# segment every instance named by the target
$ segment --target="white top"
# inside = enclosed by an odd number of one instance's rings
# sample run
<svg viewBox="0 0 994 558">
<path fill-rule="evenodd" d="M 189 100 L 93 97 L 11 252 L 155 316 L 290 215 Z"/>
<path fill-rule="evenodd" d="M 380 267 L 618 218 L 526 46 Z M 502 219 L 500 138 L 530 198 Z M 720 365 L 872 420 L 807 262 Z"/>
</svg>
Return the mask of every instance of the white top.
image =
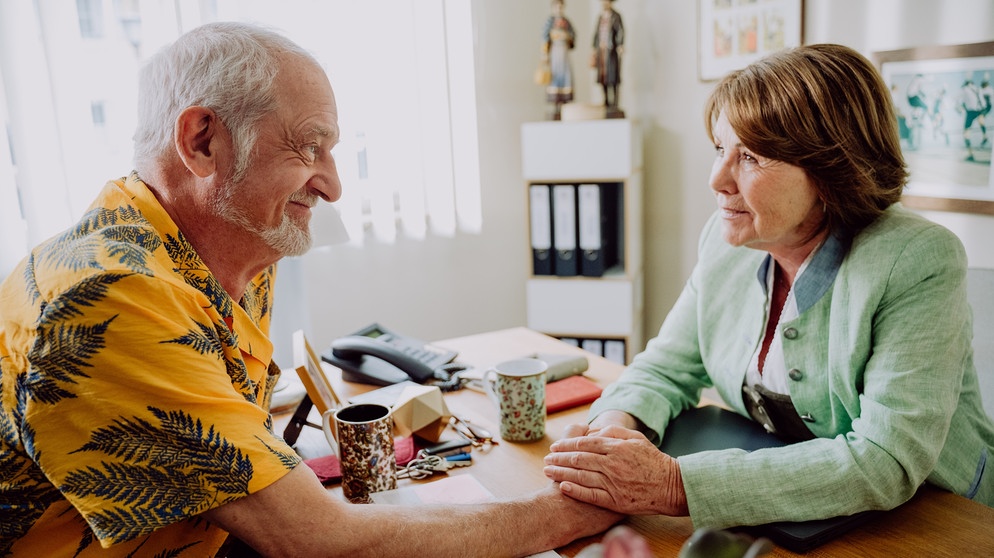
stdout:
<svg viewBox="0 0 994 558">
<path fill-rule="evenodd" d="M 753 355 L 747 370 L 746 380 L 749 386 L 759 384 L 776 393 L 789 395 L 789 391 L 787 379 L 787 367 L 784 358 L 780 324 L 797 318 L 799 314 L 794 289 L 816 253 L 822 247 L 823 241 L 808 256 L 799 268 L 789 291 L 779 318 L 777 327 L 767 353 L 762 374 L 759 369 L 759 357 L 763 344 L 761 339 Z M 769 265 L 767 273 L 766 282 L 767 288 L 766 317 L 764 324 L 768 323 L 774 288 L 775 265 Z"/>
</svg>

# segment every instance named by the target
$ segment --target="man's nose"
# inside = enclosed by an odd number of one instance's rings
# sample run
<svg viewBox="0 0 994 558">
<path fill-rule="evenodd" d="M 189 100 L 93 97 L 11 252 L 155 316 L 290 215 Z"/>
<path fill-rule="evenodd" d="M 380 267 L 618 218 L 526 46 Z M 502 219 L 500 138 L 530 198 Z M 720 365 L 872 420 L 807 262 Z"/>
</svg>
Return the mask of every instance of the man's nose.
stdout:
<svg viewBox="0 0 994 558">
<path fill-rule="evenodd" d="M 329 152 L 324 160 L 320 162 L 322 166 L 320 173 L 312 179 L 312 186 L 317 192 L 320 197 L 329 203 L 337 201 L 341 198 L 342 192 L 342 186 L 340 178 L 334 158 Z"/>
</svg>

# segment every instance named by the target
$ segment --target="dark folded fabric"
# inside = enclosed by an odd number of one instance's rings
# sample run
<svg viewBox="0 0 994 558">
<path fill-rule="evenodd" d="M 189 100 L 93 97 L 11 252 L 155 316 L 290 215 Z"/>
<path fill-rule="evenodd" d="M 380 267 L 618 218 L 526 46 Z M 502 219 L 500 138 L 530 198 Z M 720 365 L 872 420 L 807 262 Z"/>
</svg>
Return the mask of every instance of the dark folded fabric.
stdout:
<svg viewBox="0 0 994 558">
<path fill-rule="evenodd" d="M 306 460 L 303 462 L 311 468 L 322 483 L 328 484 L 340 481 L 341 477 L 340 463 L 338 458 L 333 454 Z M 406 466 L 417 454 L 418 448 L 413 437 L 409 436 L 408 437 L 396 438 L 394 443 L 395 451 L 395 455 L 398 467 Z"/>
</svg>

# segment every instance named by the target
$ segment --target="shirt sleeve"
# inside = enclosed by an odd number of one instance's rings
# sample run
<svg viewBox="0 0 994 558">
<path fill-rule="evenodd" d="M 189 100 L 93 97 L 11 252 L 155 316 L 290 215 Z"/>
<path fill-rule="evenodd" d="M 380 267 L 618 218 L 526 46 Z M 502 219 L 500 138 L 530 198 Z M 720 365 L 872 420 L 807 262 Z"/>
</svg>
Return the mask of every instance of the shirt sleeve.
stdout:
<svg viewBox="0 0 994 558">
<path fill-rule="evenodd" d="M 35 460 L 55 486 L 80 511 L 103 546 L 135 538 L 258 491 L 282 477 L 301 461 L 273 430 L 270 414 L 257 403 L 267 380 L 267 365 L 240 348 L 239 336 L 197 290 L 144 274 L 104 272 L 47 302 L 29 358 L 31 369 L 27 376 L 33 395 L 26 405 L 25 420 Z"/>
<path fill-rule="evenodd" d="M 657 336 L 649 341 L 644 351 L 636 356 L 617 381 L 607 386 L 602 396 L 591 406 L 590 419 L 607 410 L 622 410 L 632 415 L 645 426 L 643 433 L 657 445 L 661 442 L 661 435 L 670 420 L 682 411 L 699 403 L 702 389 L 713 386 L 702 358 L 699 340 L 699 275 L 702 271 L 698 264 L 676 302 L 664 321 Z M 715 223 L 713 217 L 702 232 L 699 249 L 703 250 L 709 235 L 714 234 Z"/>
</svg>

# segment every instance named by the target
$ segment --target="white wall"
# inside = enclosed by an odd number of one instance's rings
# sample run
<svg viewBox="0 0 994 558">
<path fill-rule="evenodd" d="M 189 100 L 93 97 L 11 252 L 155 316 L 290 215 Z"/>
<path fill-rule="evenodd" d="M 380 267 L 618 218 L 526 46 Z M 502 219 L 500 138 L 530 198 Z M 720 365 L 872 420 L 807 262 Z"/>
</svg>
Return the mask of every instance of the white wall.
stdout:
<svg viewBox="0 0 994 558">
<path fill-rule="evenodd" d="M 302 272 L 280 286 L 308 302 L 295 308 L 291 297 L 277 299 L 277 321 L 287 327 L 303 327 L 317 349 L 337 337 L 374 320 L 428 340 L 525 324 L 524 281 L 529 270 L 525 200 L 520 171 L 520 123 L 544 118 L 542 89 L 531 82 L 540 42 L 540 27 L 548 13 L 548 3 L 540 0 L 474 0 L 481 160 L 483 179 L 484 229 L 481 235 L 355 248 L 339 247 L 297 260 Z M 713 84 L 697 80 L 697 2 L 682 0 L 617 0 L 616 7 L 624 19 L 627 34 L 621 97 L 622 109 L 645 126 L 645 331 L 651 336 L 659 327 L 696 260 L 697 234 L 714 206 L 706 184 L 713 152 L 703 131 L 702 105 Z M 805 0 L 805 42 L 840 42 L 866 53 L 933 44 L 959 44 L 994 40 L 994 0 Z M 994 252 L 986 244 L 994 235 L 994 217 L 936 212 L 926 213 L 962 236 L 972 266 L 994 268 Z M 581 86 L 586 76 L 590 88 L 578 87 L 581 102 L 600 98 L 585 63 L 589 56 L 596 0 L 567 0 L 566 13 L 579 33 L 572 61 Z"/>
</svg>

